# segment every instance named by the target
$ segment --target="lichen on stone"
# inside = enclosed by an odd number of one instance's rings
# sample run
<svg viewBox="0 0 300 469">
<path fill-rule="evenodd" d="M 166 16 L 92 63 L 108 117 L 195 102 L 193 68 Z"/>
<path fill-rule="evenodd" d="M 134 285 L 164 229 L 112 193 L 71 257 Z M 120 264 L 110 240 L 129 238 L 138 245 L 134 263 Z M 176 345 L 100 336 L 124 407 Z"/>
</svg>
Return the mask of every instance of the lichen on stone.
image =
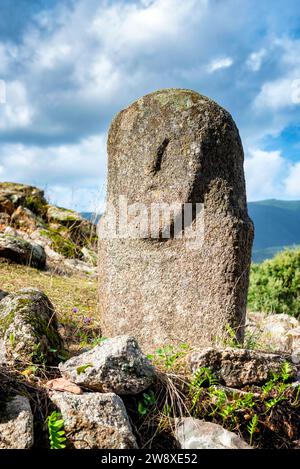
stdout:
<svg viewBox="0 0 300 469">
<path fill-rule="evenodd" d="M 54 364 L 60 361 L 59 355 L 63 355 L 63 344 L 58 331 L 58 327 L 55 312 L 53 307 L 47 296 L 38 290 L 29 288 L 7 295 L 0 303 L 0 335 L 5 347 L 5 353 L 9 361 L 18 361 L 30 363 L 47 364 Z"/>
</svg>

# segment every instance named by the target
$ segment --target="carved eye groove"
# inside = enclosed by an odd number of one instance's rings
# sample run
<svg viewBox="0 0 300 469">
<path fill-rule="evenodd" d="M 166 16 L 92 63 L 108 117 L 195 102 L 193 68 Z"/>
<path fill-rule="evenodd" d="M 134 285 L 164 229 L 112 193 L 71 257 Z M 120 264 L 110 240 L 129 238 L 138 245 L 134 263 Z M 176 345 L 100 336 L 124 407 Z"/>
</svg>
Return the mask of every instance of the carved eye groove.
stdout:
<svg viewBox="0 0 300 469">
<path fill-rule="evenodd" d="M 154 162 L 153 167 L 151 171 L 154 175 L 158 173 L 160 171 L 163 157 L 168 145 L 171 139 L 165 138 L 161 144 L 159 146 L 157 150 L 156 155 Z"/>
</svg>

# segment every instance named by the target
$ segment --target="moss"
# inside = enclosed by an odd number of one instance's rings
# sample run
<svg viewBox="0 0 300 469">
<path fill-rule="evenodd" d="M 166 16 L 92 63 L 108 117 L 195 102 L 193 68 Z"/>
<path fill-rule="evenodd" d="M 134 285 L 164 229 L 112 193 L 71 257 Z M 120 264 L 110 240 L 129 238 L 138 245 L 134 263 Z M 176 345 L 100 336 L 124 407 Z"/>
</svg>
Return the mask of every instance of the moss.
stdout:
<svg viewBox="0 0 300 469">
<path fill-rule="evenodd" d="M 81 223 L 83 220 L 81 216 L 75 211 L 74 211 L 60 207 L 48 205 L 48 209 L 47 214 L 49 220 L 57 221 L 58 222 L 63 224 L 65 223 L 69 224 L 69 222 L 72 223 Z"/>
<path fill-rule="evenodd" d="M 47 211 L 47 206 L 44 200 L 39 197 L 33 196 L 34 195 L 30 195 L 26 197 L 25 201 L 24 206 L 30 210 L 35 214 L 42 217 L 43 219 L 46 215 Z"/>
<path fill-rule="evenodd" d="M 37 303 L 33 296 L 26 297 L 18 297 L 11 302 L 10 311 L 0 322 L 1 334 L 4 338 L 5 332 L 14 321 L 14 329 L 17 334 L 17 323 L 14 319 L 17 314 L 21 318 L 21 322 L 32 327 L 32 340 L 26 342 L 26 346 L 23 351 L 19 351 L 20 358 L 23 354 L 25 360 L 29 358 L 33 363 L 38 364 L 55 363 L 59 361 L 57 357 L 62 351 L 62 343 L 56 327 L 56 319 L 52 317 L 54 312 L 53 307 L 46 297 Z M 5 339 L 9 341 L 9 349 L 12 351 L 15 345 L 14 341 L 11 340 L 11 335 Z M 50 322 L 50 317 L 53 320 Z"/>
<path fill-rule="evenodd" d="M 3 318 L 0 319 L 0 332 L 2 337 L 3 337 L 6 331 L 12 322 L 14 318 L 15 314 L 15 311 L 13 311 Z M 1 313 L 1 309 L 0 311 Z"/>
<path fill-rule="evenodd" d="M 12 308 L 10 312 L 6 316 L 1 318 L 0 321 L 0 332 L 3 337 L 5 333 L 13 321 L 16 314 L 29 305 L 31 301 L 29 298 L 18 298 L 18 302 Z M 0 305 L 0 317 L 1 315 L 1 307 Z"/>
<path fill-rule="evenodd" d="M 65 238 L 61 235 L 59 230 L 55 230 L 48 228 L 50 229 L 40 230 L 40 234 L 46 237 L 51 240 L 51 246 L 53 250 L 61 254 L 65 257 L 70 258 L 81 258 L 82 254 L 80 248 L 73 242 Z"/>
</svg>

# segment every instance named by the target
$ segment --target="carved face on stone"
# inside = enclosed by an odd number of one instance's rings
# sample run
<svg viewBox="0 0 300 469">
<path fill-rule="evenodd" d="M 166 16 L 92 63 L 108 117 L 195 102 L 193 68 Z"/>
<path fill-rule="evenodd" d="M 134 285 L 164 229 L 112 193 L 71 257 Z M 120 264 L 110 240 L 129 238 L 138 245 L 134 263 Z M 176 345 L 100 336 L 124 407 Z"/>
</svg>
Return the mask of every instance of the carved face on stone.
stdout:
<svg viewBox="0 0 300 469">
<path fill-rule="evenodd" d="M 189 90 L 170 89 L 161 91 L 145 96 L 118 114 L 111 125 L 108 142 L 108 201 L 117 207 L 119 195 L 126 196 L 128 204 L 142 203 L 148 206 L 152 204 L 183 204 L 189 202 L 203 203 L 207 201 L 206 195 L 209 191 L 210 184 L 217 179 L 228 185 L 228 198 L 232 187 L 240 194 L 244 194 L 243 177 L 243 152 L 238 131 L 231 117 L 225 110 L 209 99 Z M 241 208 L 245 208 L 245 196 L 236 198 Z M 181 216 L 178 212 L 174 216 Z"/>
</svg>

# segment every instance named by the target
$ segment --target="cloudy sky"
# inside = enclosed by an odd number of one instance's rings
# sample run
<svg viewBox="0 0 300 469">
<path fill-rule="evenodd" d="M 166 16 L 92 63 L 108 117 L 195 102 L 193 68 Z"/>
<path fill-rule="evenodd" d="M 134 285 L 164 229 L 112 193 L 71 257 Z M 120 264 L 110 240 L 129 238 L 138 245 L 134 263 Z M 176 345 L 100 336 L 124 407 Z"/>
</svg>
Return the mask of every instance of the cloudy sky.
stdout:
<svg viewBox="0 0 300 469">
<path fill-rule="evenodd" d="M 33 184 L 45 188 L 52 202 L 80 210 L 94 210 L 105 194 L 106 148 L 107 129 L 114 114 L 142 95 L 163 87 L 180 87 L 193 89 L 214 99 L 231 112 L 240 130 L 246 157 L 245 165 L 249 200 L 269 198 L 300 199 L 300 0 L 36 0 L 0 0 L 0 80 L 0 103 L 3 99 L 3 81 L 6 85 L 6 103 L 0 104 L 0 179 Z"/>
</svg>

